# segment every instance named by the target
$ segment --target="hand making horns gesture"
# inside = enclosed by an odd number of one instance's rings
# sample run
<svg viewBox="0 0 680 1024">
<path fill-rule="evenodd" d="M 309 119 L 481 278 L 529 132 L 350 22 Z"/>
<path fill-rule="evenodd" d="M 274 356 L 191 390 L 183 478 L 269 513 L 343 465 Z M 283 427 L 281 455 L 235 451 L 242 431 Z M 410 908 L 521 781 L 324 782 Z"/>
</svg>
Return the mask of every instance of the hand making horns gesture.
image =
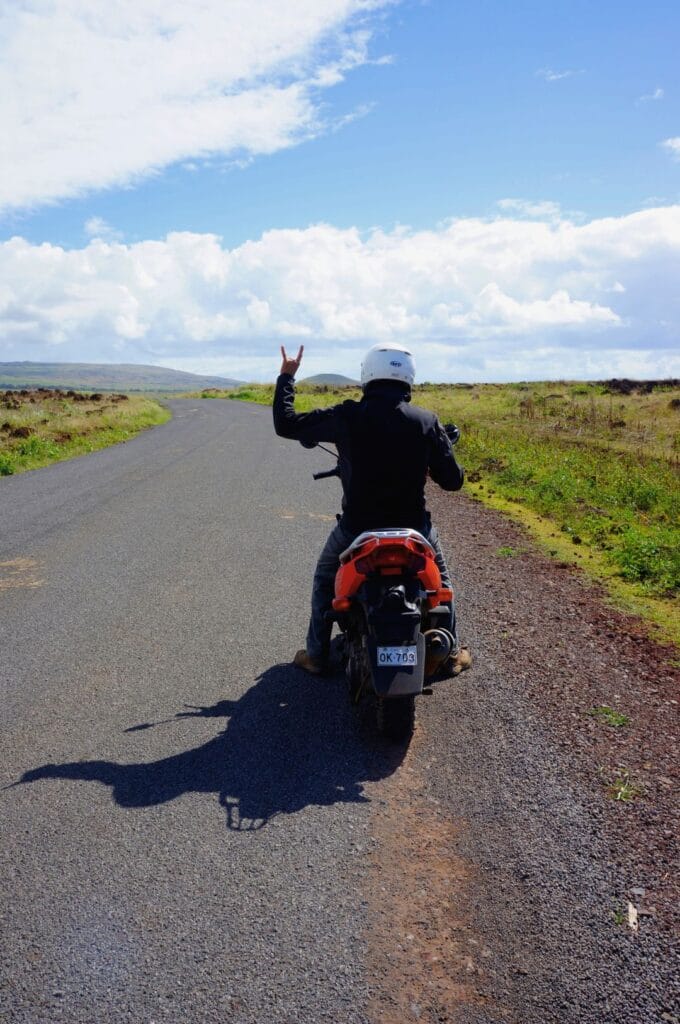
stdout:
<svg viewBox="0 0 680 1024">
<path fill-rule="evenodd" d="M 280 373 L 282 374 L 286 373 L 294 377 L 300 365 L 304 349 L 304 345 L 301 345 L 296 358 L 294 359 L 287 356 L 284 346 L 281 346 L 282 364 Z"/>
</svg>

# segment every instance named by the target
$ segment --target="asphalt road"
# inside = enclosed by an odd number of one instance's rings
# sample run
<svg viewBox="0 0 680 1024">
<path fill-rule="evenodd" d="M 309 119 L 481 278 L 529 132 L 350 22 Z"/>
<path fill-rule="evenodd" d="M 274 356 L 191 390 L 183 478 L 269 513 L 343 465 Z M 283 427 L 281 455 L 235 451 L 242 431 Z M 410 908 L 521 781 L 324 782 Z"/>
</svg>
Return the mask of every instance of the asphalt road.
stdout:
<svg viewBox="0 0 680 1024">
<path fill-rule="evenodd" d="M 492 645 L 484 652 L 483 596 L 471 575 L 461 589 L 478 621 L 469 616 L 463 629 L 483 659 L 460 683 L 421 700 L 419 729 L 408 756 L 378 743 L 367 721 L 348 708 L 342 680 L 313 680 L 288 663 L 304 637 L 311 574 L 337 505 L 338 482 L 312 483 L 312 471 L 328 467 L 327 457 L 273 437 L 269 410 L 234 402 L 172 401 L 173 421 L 132 441 L 67 463 L 0 481 L 0 697 L 2 701 L 0 1018 L 15 1024 L 162 1022 L 401 1024 L 405 1021 L 653 1022 L 666 996 L 655 949 L 643 951 L 652 966 L 640 988 L 641 954 L 607 924 L 612 883 L 591 811 L 568 781 L 558 752 L 509 683 Z"/>
<path fill-rule="evenodd" d="M 79 459 L 2 481 L 0 492 L 0 562 L 7 562 L 0 620 L 3 785 L 33 779 L 0 794 L 2 926 L 0 1005 L 11 1021 L 363 1021 L 366 991 L 362 965 L 363 895 L 356 884 L 369 815 L 361 785 L 374 771 L 337 685 L 324 688 L 287 664 L 304 637 L 311 571 L 332 517 L 332 492 L 310 478 L 328 459 L 272 437 L 270 411 L 234 402 L 172 402 L 174 420 L 125 444 Z"/>
</svg>

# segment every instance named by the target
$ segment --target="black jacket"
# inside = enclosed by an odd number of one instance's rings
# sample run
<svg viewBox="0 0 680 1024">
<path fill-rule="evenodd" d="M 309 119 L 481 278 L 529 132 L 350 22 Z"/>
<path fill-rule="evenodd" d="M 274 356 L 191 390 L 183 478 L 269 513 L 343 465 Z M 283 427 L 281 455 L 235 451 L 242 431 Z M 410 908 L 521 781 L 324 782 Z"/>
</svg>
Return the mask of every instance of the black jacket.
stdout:
<svg viewBox="0 0 680 1024">
<path fill-rule="evenodd" d="M 443 489 L 453 491 L 460 489 L 463 483 L 463 471 L 456 461 L 448 438 L 435 414 L 410 404 L 410 389 L 395 382 L 373 382 L 360 401 L 349 400 L 332 407 L 299 414 L 294 411 L 295 390 L 293 377 L 283 373 L 277 380 L 273 406 L 274 427 L 279 436 L 297 440 L 334 443 L 338 449 L 340 472 L 344 492 L 342 524 L 353 532 L 379 528 L 408 527 L 423 531 L 429 524 L 424 492 L 427 474 Z"/>
</svg>

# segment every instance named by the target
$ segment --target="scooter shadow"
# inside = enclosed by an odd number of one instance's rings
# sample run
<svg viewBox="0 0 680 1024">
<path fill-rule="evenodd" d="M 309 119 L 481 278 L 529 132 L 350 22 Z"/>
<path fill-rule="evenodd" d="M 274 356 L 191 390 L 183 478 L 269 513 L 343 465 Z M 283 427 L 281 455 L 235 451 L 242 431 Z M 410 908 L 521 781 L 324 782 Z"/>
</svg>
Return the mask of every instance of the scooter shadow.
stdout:
<svg viewBox="0 0 680 1024">
<path fill-rule="evenodd" d="M 261 828 L 278 815 L 295 813 L 310 805 L 330 805 L 340 802 L 367 802 L 363 783 L 386 777 L 398 768 L 407 748 L 378 740 L 365 715 L 350 706 L 344 678 L 313 678 L 289 665 L 276 665 L 265 671 L 239 700 L 223 700 L 209 707 L 187 705 L 171 719 L 141 723 L 124 730 L 129 733 L 194 718 L 228 718 L 227 727 L 205 744 L 157 761 L 125 764 L 99 760 L 44 765 L 25 772 L 18 785 L 52 778 L 98 782 L 111 787 L 114 801 L 123 808 L 144 808 L 169 802 L 187 793 L 216 793 L 226 813 L 227 828 L 244 832 Z"/>
</svg>

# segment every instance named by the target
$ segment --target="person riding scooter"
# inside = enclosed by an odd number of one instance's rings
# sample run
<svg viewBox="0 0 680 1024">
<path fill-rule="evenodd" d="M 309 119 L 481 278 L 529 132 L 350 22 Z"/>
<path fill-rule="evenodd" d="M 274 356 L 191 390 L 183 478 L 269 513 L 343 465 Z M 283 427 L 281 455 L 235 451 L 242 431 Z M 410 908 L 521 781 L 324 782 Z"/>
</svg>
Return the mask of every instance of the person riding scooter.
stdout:
<svg viewBox="0 0 680 1024">
<path fill-rule="evenodd" d="M 417 529 L 434 548 L 443 586 L 452 587 L 444 555 L 426 506 L 424 490 L 428 474 L 442 489 L 453 492 L 462 488 L 464 473 L 454 457 L 448 436 L 434 413 L 411 404 L 411 387 L 415 378 L 415 361 L 410 351 L 398 345 L 381 344 L 369 349 L 360 367 L 363 396 L 360 401 L 348 400 L 329 408 L 296 414 L 294 379 L 301 362 L 304 349 L 301 345 L 296 359 L 288 357 L 282 345 L 282 367 L 277 380 L 273 403 L 274 428 L 278 436 L 306 443 L 327 442 L 336 444 L 339 458 L 339 473 L 343 488 L 342 513 L 319 557 L 313 581 L 311 614 L 305 649 L 296 652 L 294 664 L 313 674 L 324 674 L 328 669 L 331 628 L 327 615 L 333 600 L 335 578 L 341 555 L 361 532 L 379 527 Z M 472 665 L 469 651 L 457 643 L 455 609 L 452 602 L 449 629 L 456 644 L 445 671 L 453 675 Z"/>
</svg>

